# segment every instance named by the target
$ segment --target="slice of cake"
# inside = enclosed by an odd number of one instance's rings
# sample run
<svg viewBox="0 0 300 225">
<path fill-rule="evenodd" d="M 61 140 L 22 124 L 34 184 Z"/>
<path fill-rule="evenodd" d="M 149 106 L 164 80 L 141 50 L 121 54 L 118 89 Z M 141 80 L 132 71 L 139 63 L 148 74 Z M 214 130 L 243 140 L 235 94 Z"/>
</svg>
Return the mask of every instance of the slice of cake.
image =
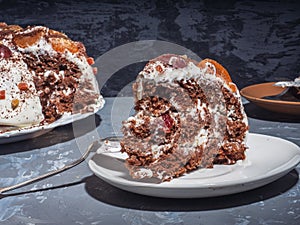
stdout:
<svg viewBox="0 0 300 225">
<path fill-rule="evenodd" d="M 206 59 L 198 63 L 184 56 L 166 54 L 151 60 L 139 74 L 133 86 L 136 113 L 123 122 L 122 130 L 124 135 L 121 141 L 121 151 L 127 153 L 126 165 L 132 177 L 137 179 L 146 178 L 157 178 L 163 181 L 169 180 L 201 167 L 210 168 L 215 164 L 234 164 L 238 160 L 245 160 L 245 139 L 248 125 L 238 89 L 231 79 L 226 69 L 214 60 Z"/>
<path fill-rule="evenodd" d="M 87 56 L 85 48 L 82 43 L 73 41 L 61 32 L 55 31 L 43 26 L 32 26 L 24 28 L 16 25 L 8 25 L 4 23 L 0 23 L 0 125 L 21 127 L 24 126 L 52 123 L 60 118 L 64 115 L 68 115 L 93 111 L 97 107 L 101 107 L 104 102 L 102 97 L 99 93 L 98 87 L 92 66 L 93 62 L 93 58 Z"/>
</svg>

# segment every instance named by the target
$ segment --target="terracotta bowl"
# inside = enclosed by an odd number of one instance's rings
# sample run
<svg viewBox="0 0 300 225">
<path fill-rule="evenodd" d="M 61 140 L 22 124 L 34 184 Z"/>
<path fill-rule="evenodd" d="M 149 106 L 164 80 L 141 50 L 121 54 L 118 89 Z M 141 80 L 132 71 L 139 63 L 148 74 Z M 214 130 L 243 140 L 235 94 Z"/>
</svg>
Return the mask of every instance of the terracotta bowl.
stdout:
<svg viewBox="0 0 300 225">
<path fill-rule="evenodd" d="M 240 91 L 241 95 L 251 102 L 265 109 L 275 112 L 296 115 L 300 115 L 300 102 L 296 102 L 286 101 L 275 100 L 263 99 L 263 97 L 272 96 L 277 95 L 281 93 L 285 90 L 285 88 L 274 86 L 273 85 L 277 82 L 269 82 L 267 83 L 263 83 L 249 86 L 244 88 Z"/>
</svg>

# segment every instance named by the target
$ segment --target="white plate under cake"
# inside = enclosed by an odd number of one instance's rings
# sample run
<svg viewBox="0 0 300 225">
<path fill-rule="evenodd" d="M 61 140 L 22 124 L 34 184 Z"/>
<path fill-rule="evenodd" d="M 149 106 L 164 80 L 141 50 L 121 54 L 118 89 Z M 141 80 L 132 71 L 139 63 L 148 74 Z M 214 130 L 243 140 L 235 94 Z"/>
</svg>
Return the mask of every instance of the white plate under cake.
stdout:
<svg viewBox="0 0 300 225">
<path fill-rule="evenodd" d="M 249 133 L 246 145 L 250 148 L 246 151 L 246 160 L 239 160 L 236 164 L 228 165 L 215 165 L 214 168 L 204 168 L 193 171 L 169 182 L 158 183 L 153 180 L 138 180 L 131 177 L 124 163 L 127 157 L 127 153 L 119 153 L 120 147 L 119 142 L 105 142 L 89 162 L 90 169 L 99 177 L 112 185 L 124 190 L 140 194 L 158 197 L 175 198 L 196 198 L 220 196 L 237 193 L 257 188 L 270 183 L 285 175 L 290 171 L 297 166 L 300 161 L 300 147 L 293 143 L 280 138 L 265 135 Z M 114 153 L 104 153 L 110 151 Z"/>
</svg>

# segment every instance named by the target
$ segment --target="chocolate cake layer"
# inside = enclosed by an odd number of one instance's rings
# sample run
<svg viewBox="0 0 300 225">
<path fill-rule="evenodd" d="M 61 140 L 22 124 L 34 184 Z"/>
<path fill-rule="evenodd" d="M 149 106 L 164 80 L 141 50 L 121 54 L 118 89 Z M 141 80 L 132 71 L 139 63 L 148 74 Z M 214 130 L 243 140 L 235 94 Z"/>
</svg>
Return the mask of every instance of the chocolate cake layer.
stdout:
<svg viewBox="0 0 300 225">
<path fill-rule="evenodd" d="M 145 178 L 157 178 L 163 181 L 169 180 L 201 167 L 213 167 L 213 163 L 232 164 L 241 159 L 245 158 L 244 152 L 246 148 L 244 141 L 248 126 L 241 100 L 236 88 L 224 71 L 214 67 L 212 63 L 206 61 L 207 67 L 203 64 L 197 66 L 193 60 L 180 56 L 167 54 L 151 60 L 139 74 L 133 87 L 136 114 L 123 122 L 123 129 L 124 137 L 121 142 L 122 152 L 129 154 L 125 164 L 133 177 L 138 179 Z M 218 76 L 215 71 L 220 72 Z"/>
</svg>

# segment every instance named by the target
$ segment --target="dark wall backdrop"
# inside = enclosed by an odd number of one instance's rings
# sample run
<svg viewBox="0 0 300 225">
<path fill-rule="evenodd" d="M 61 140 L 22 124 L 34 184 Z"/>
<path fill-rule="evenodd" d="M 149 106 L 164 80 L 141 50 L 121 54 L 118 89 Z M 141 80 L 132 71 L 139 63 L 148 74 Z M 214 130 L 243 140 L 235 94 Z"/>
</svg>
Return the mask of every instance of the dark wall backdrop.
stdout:
<svg viewBox="0 0 300 225">
<path fill-rule="evenodd" d="M 73 39 L 83 42 L 87 49 L 88 54 L 96 58 L 113 48 L 129 42 L 141 40 L 162 40 L 172 42 L 188 48 L 203 58 L 207 57 L 215 59 L 226 67 L 239 88 L 256 83 L 286 79 L 293 79 L 300 74 L 300 1 L 221 1 L 217 0 L 211 1 L 95 1 L 22 1 L 0 0 L 0 20 L 10 24 L 18 24 L 22 26 L 33 25 L 44 25 L 63 32 Z M 122 86 L 135 78 L 138 71 L 144 65 L 132 65 L 117 72 L 102 91 L 105 96 L 114 96 Z"/>
</svg>

